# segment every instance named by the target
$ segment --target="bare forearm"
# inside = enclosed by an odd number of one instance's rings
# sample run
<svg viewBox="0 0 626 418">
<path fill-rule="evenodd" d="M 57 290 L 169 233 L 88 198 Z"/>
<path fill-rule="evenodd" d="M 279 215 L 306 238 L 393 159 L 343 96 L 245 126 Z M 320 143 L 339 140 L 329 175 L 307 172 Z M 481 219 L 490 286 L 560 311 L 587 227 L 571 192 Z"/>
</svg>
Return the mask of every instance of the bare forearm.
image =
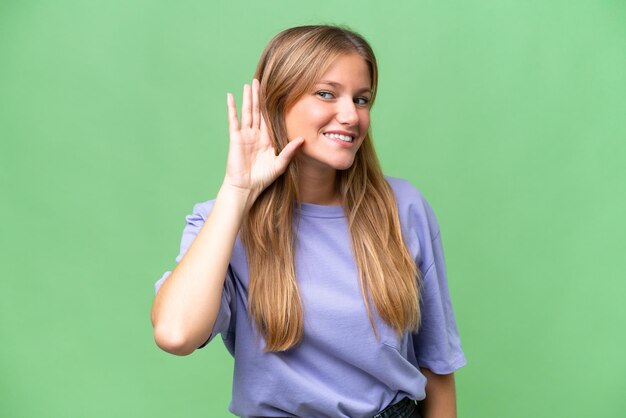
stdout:
<svg viewBox="0 0 626 418">
<path fill-rule="evenodd" d="M 220 306 L 223 286 L 235 241 L 247 212 L 260 193 L 279 176 L 283 173 L 295 154 L 304 141 L 302 137 L 294 138 L 276 155 L 268 130 L 260 110 L 259 99 L 259 81 L 255 79 L 251 86 L 246 84 L 244 88 L 241 123 L 239 123 L 234 99 L 231 93 L 227 94 L 228 119 L 230 142 L 224 181 L 208 219 L 199 231 L 190 247 L 170 276 L 162 285 L 155 298 L 151 314 L 155 340 L 162 349 L 174 354 L 185 355 L 191 353 L 210 337 Z"/>
<path fill-rule="evenodd" d="M 191 353 L 207 339 L 212 331 L 219 309 L 224 281 L 236 238 L 247 209 L 249 196 L 244 192 L 225 187 L 221 188 L 211 212 L 189 249 L 172 273 L 160 288 L 155 298 L 151 315 L 156 343 L 164 350 L 174 354 L 183 355 Z"/>
<path fill-rule="evenodd" d="M 422 408 L 423 418 L 456 418 L 456 392 L 455 387 L 454 374 L 440 375 L 434 373 L 428 369 L 422 367 L 421 371 L 427 379 L 426 394 L 426 398 L 422 403 Z"/>
</svg>

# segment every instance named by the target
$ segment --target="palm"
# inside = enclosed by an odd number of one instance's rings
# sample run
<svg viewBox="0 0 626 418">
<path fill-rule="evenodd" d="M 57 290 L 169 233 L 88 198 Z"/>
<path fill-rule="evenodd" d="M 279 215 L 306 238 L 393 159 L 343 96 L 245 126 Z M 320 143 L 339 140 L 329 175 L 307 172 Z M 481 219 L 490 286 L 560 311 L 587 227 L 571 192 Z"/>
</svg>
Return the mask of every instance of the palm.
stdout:
<svg viewBox="0 0 626 418">
<path fill-rule="evenodd" d="M 258 81 L 254 80 L 252 86 L 245 85 L 244 89 L 241 120 L 241 125 L 238 121 L 235 103 L 232 95 L 228 94 L 228 116 L 230 140 L 225 181 L 231 186 L 253 192 L 256 196 L 285 171 L 287 165 L 301 141 L 294 141 L 286 146 L 281 154 L 277 156 L 271 142 L 268 130 L 260 111 L 258 97 Z"/>
</svg>

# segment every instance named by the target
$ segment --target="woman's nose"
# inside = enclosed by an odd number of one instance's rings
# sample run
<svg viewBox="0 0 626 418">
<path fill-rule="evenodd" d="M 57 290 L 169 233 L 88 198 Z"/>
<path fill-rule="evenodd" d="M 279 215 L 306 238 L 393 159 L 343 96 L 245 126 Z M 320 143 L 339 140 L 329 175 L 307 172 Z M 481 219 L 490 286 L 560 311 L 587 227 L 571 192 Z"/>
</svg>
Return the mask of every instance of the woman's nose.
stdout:
<svg viewBox="0 0 626 418">
<path fill-rule="evenodd" d="M 355 103 L 350 99 L 339 100 L 338 109 L 337 120 L 341 123 L 347 125 L 356 125 L 359 119 Z"/>
</svg>

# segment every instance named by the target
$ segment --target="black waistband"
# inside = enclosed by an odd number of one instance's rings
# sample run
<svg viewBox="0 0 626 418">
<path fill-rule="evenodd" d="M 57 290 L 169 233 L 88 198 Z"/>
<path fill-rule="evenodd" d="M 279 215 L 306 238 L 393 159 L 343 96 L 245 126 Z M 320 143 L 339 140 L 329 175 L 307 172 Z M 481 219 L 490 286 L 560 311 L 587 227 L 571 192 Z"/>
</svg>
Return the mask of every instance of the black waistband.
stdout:
<svg viewBox="0 0 626 418">
<path fill-rule="evenodd" d="M 417 406 L 414 400 L 408 398 L 404 398 L 399 402 L 389 406 L 382 411 L 375 415 L 373 418 L 410 418 L 415 410 Z"/>
</svg>

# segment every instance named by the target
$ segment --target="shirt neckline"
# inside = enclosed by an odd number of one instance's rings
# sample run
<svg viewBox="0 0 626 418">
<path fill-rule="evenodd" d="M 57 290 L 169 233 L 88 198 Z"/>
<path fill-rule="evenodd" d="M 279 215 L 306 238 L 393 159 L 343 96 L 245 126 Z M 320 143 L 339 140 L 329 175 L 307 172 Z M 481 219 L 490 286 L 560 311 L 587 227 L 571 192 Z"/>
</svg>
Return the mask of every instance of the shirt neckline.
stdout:
<svg viewBox="0 0 626 418">
<path fill-rule="evenodd" d="M 343 206 L 339 205 L 328 206 L 302 202 L 300 209 L 295 205 L 296 212 L 304 216 L 310 217 L 327 218 L 344 218 L 345 216 L 344 210 Z"/>
</svg>

